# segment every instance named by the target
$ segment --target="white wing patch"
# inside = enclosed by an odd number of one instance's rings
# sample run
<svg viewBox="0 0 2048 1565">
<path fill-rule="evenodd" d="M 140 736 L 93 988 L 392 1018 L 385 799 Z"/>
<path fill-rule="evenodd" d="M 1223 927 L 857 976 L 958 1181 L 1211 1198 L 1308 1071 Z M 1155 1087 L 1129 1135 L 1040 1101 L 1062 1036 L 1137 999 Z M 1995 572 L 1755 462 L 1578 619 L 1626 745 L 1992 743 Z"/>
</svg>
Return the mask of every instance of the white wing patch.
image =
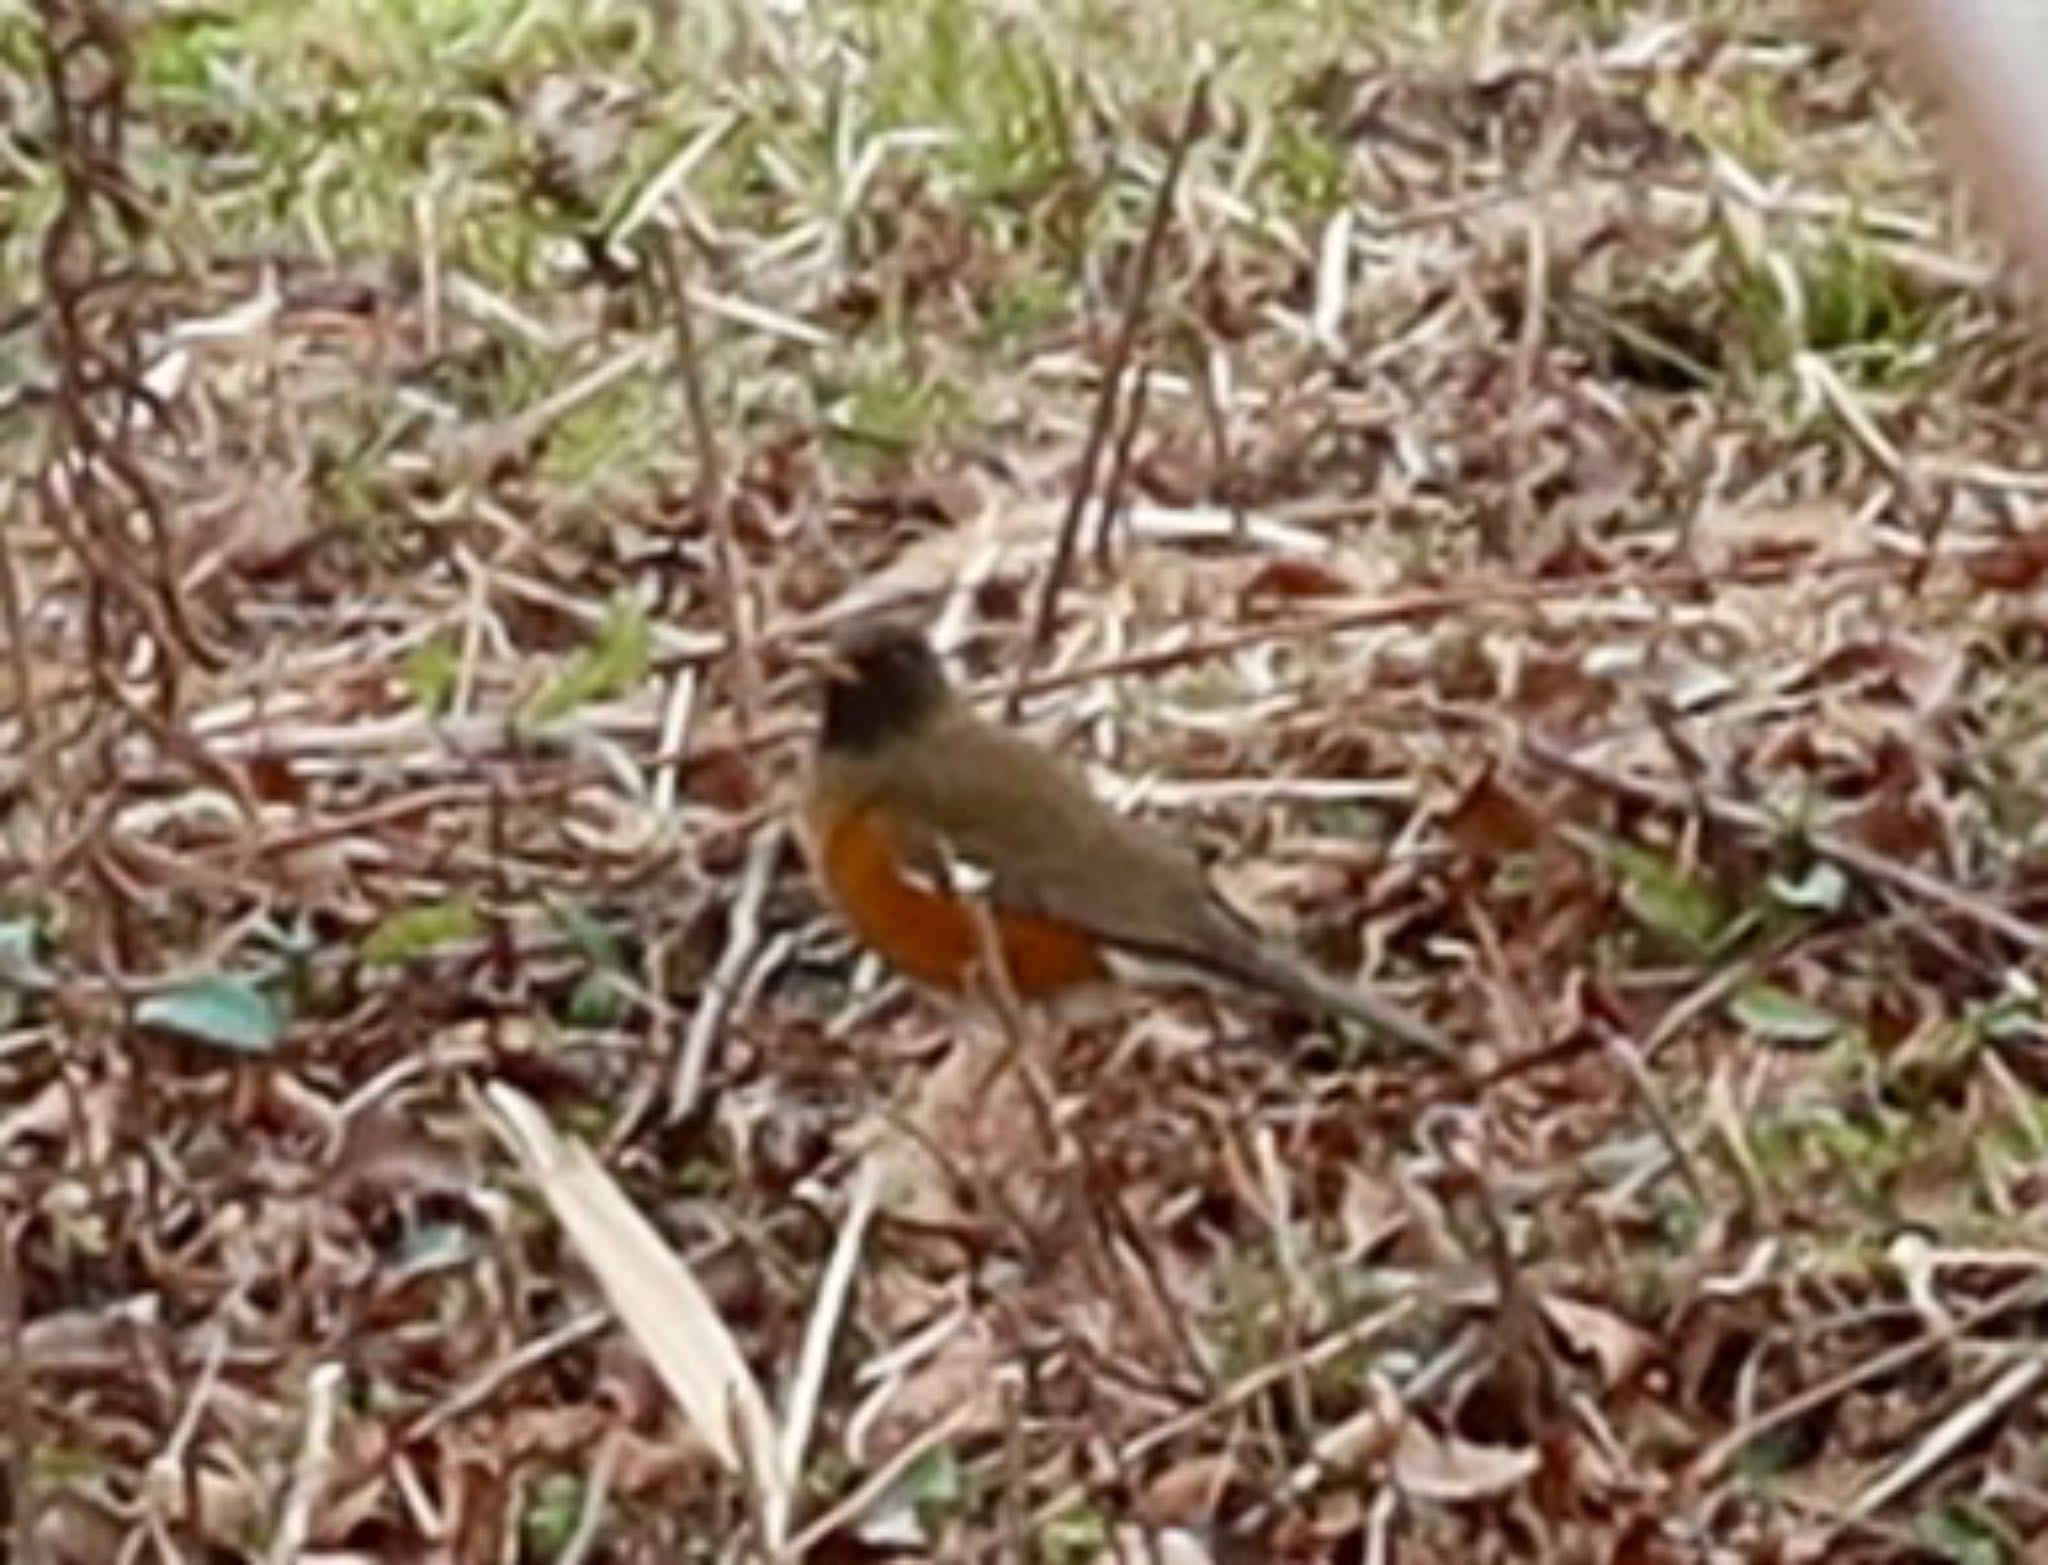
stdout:
<svg viewBox="0 0 2048 1565">
<path fill-rule="evenodd" d="M 994 885 L 995 876 L 988 867 L 958 853 L 951 844 L 941 840 L 937 845 L 939 863 L 937 876 L 926 873 L 920 868 L 909 864 L 899 865 L 898 875 L 907 886 L 930 895 L 955 897 L 978 900 L 985 898 Z"/>
<path fill-rule="evenodd" d="M 995 876 L 985 865 L 955 855 L 949 848 L 946 852 L 945 867 L 949 888 L 955 895 L 980 901 L 993 889 Z"/>
</svg>

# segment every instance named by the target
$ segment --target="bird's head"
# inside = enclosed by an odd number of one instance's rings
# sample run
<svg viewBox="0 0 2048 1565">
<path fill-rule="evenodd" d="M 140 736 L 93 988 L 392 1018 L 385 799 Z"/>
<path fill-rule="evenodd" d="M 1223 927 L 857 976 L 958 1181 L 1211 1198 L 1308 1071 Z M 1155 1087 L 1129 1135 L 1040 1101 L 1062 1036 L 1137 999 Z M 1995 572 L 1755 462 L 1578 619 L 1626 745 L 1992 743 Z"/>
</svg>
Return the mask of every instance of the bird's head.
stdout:
<svg viewBox="0 0 2048 1565">
<path fill-rule="evenodd" d="M 951 688 L 936 654 L 921 630 L 900 621 L 878 620 L 852 625 L 834 634 L 822 659 L 822 741 L 827 748 L 853 752 L 870 750 L 921 728 L 951 700 Z"/>
</svg>

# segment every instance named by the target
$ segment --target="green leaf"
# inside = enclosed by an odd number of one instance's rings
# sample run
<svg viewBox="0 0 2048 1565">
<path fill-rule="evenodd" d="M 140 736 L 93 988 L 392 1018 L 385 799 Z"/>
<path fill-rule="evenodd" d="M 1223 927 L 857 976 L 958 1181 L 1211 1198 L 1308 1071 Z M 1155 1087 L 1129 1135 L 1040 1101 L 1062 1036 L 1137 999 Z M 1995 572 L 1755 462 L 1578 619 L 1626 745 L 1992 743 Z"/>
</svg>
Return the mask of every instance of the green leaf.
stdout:
<svg viewBox="0 0 2048 1565">
<path fill-rule="evenodd" d="M 439 715 L 447 710 L 459 679 L 461 666 L 459 650 L 450 638 L 434 636 L 415 645 L 406 653 L 402 667 L 402 676 L 409 691 L 420 706 L 431 715 Z"/>
<path fill-rule="evenodd" d="M 1778 986 L 1767 983 L 1754 983 L 1741 988 L 1730 1001 L 1730 1013 L 1740 1025 L 1770 1042 L 1801 1046 L 1813 1046 L 1829 1042 L 1844 1029 L 1842 1019 Z"/>
<path fill-rule="evenodd" d="M 1044 1559 L 1064 1565 L 1068 1562 L 1100 1558 L 1110 1542 L 1112 1530 L 1108 1521 L 1100 1512 L 1083 1505 L 1060 1513 L 1047 1520 L 1038 1532 L 1037 1540 Z"/>
<path fill-rule="evenodd" d="M 1762 1434 L 1744 1446 L 1735 1461 L 1736 1470 L 1752 1482 L 1759 1483 L 1782 1476 L 1796 1466 L 1800 1459 L 1796 1436 L 1785 1432 Z"/>
<path fill-rule="evenodd" d="M 1825 860 L 1817 860 L 1800 876 L 1781 875 L 1772 877 L 1769 883 L 1770 894 L 1781 904 L 1798 911 L 1823 914 L 1837 913 L 1845 903 L 1849 888 L 1848 878 L 1839 867 Z"/>
<path fill-rule="evenodd" d="M 160 1029 L 202 1043 L 242 1053 L 259 1054 L 271 1051 L 283 1036 L 287 1021 L 284 1011 L 253 982 L 245 978 L 214 976 L 183 984 L 147 998 L 137 1006 L 136 1019 L 142 1025 Z"/>
<path fill-rule="evenodd" d="M 372 965 L 394 965 L 420 959 L 452 944 L 479 935 L 483 923 L 471 903 L 459 900 L 416 905 L 387 916 L 362 942 L 360 957 Z"/>
<path fill-rule="evenodd" d="M 477 1245 L 469 1230 L 459 1223 L 425 1223 L 405 1235 L 387 1257 L 389 1264 L 396 1273 L 413 1276 L 449 1269 L 474 1257 Z"/>
<path fill-rule="evenodd" d="M 1713 950 L 1727 917 L 1718 900 L 1708 888 L 1660 856 L 1629 844 L 1618 844 L 1613 850 L 1614 861 L 1622 875 L 1622 905 L 1648 930 L 1697 954 Z"/>
<path fill-rule="evenodd" d="M 565 1009 L 566 1018 L 571 1025 L 584 1028 L 600 1028 L 616 1025 L 626 1011 L 625 996 L 620 990 L 615 974 L 603 971 L 585 973 L 574 986 Z"/>
<path fill-rule="evenodd" d="M 585 1485 L 576 1475 L 564 1472 L 544 1473 L 528 1492 L 526 1505 L 520 1519 L 522 1536 L 535 1557 L 552 1560 L 565 1552 L 574 1537 L 585 1506 Z"/>
<path fill-rule="evenodd" d="M 1983 1505 L 1965 1498 L 1923 1513 L 1916 1520 L 1914 1530 L 1921 1541 L 1952 1565 L 2005 1565 L 2018 1557 L 2019 1540 L 2009 1525 Z"/>
<path fill-rule="evenodd" d="M 42 963 L 38 954 L 40 942 L 38 926 L 26 918 L 0 921 L 0 986 L 26 990 L 44 990 L 54 984 L 54 975 Z"/>
<path fill-rule="evenodd" d="M 0 1028 L 12 1026 L 18 1021 L 25 1008 L 25 996 L 48 991 L 54 986 L 55 977 L 39 958 L 39 930 L 34 922 L 25 918 L 0 921 Z"/>
<path fill-rule="evenodd" d="M 957 1452 L 950 1446 L 942 1445 L 927 1452 L 899 1480 L 898 1491 L 926 1521 L 928 1531 L 936 1531 L 945 1520 L 958 1511 L 968 1496 L 966 1474 Z"/>
<path fill-rule="evenodd" d="M 529 700 L 518 715 L 521 726 L 538 727 L 559 720 L 591 702 L 624 693 L 644 678 L 651 659 L 652 635 L 644 610 L 632 600 L 621 598 L 613 602 L 590 645 L 573 656 L 559 674 Z"/>
<path fill-rule="evenodd" d="M 625 949 L 617 929 L 609 922 L 572 903 L 562 903 L 551 908 L 556 925 L 593 967 L 613 972 L 623 971 L 625 967 Z"/>
<path fill-rule="evenodd" d="M 944 1530 L 949 1519 L 959 1513 L 970 1497 L 967 1475 L 955 1450 L 943 1445 L 925 1453 L 904 1472 L 866 1512 L 857 1532 L 862 1543 L 871 1549 L 899 1551 L 917 1547 L 921 1557 L 934 1535 Z"/>
</svg>

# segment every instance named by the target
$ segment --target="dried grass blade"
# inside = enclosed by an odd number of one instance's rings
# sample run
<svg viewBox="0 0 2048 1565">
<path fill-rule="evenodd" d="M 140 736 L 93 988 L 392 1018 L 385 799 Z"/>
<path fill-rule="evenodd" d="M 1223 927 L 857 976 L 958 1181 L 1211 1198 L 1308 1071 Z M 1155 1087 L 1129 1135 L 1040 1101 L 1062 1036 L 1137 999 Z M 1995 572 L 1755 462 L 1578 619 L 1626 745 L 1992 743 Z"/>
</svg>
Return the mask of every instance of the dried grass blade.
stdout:
<svg viewBox="0 0 2048 1565">
<path fill-rule="evenodd" d="M 755 1483 L 764 1523 L 788 1515 L 790 1495 L 776 1456 L 776 1435 L 770 1408 L 734 1337 L 688 1266 L 664 1242 L 583 1142 L 559 1136 L 537 1105 L 510 1086 L 495 1082 L 486 1090 L 498 1133 L 536 1185 L 598 1281 L 618 1317 L 649 1358 L 690 1423 L 725 1467 Z"/>
</svg>

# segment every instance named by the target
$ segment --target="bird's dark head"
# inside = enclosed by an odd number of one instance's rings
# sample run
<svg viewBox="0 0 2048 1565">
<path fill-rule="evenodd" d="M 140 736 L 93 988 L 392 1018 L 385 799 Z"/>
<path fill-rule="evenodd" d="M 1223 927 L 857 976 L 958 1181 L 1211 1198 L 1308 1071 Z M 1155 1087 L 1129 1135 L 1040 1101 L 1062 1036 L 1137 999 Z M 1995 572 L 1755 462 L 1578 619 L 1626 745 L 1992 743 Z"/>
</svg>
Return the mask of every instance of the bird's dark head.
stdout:
<svg viewBox="0 0 2048 1565">
<path fill-rule="evenodd" d="M 851 626 L 833 637 L 824 661 L 822 743 L 828 748 L 849 752 L 869 751 L 921 728 L 951 699 L 950 687 L 935 652 L 920 630 L 899 621 L 877 621 Z"/>
</svg>

